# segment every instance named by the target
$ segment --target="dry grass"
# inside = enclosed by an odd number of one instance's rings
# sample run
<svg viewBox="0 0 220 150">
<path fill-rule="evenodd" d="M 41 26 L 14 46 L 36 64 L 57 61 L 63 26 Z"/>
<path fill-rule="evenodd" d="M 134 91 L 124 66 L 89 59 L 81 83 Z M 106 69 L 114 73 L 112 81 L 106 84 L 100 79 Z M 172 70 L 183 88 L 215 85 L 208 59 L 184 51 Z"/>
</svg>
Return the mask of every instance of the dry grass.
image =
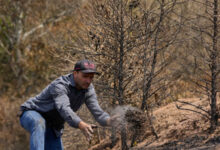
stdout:
<svg viewBox="0 0 220 150">
<path fill-rule="evenodd" d="M 9 101 L 8 98 L 2 97 L 0 99 L 0 149 L 3 150 L 24 150 L 28 149 L 28 135 L 20 125 L 18 116 L 17 116 L 20 104 L 18 99 L 13 101 Z"/>
</svg>

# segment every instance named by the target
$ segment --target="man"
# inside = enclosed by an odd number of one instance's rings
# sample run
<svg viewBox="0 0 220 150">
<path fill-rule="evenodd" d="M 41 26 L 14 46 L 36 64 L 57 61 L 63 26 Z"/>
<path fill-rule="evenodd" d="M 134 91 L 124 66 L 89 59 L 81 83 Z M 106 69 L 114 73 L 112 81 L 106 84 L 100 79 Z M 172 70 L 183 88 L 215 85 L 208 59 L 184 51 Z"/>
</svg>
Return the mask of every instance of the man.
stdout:
<svg viewBox="0 0 220 150">
<path fill-rule="evenodd" d="M 27 130 L 30 134 L 30 149 L 33 150 L 62 150 L 63 148 L 61 137 L 64 126 L 64 122 L 67 122 L 71 127 L 78 128 L 82 131 L 88 140 L 90 140 L 93 130 L 93 125 L 87 123 L 80 119 L 81 118 L 75 113 L 84 102 L 88 108 L 95 118 L 102 126 L 109 125 L 114 121 L 114 117 L 110 118 L 110 116 L 100 108 L 93 85 L 91 84 L 93 80 L 95 74 L 99 74 L 96 70 L 95 64 L 88 60 L 81 60 L 76 63 L 74 68 L 73 73 L 59 77 L 48 85 L 40 94 L 27 100 L 26 102 L 21 105 L 22 115 L 21 113 L 20 120 L 21 126 Z"/>
</svg>

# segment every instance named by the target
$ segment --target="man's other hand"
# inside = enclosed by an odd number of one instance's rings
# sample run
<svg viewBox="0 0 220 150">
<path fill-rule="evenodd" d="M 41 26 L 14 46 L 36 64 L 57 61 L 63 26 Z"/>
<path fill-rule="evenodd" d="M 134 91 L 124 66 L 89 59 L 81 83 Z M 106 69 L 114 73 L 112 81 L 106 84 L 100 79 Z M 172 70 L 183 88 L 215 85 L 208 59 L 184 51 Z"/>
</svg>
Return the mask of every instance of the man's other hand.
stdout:
<svg viewBox="0 0 220 150">
<path fill-rule="evenodd" d="M 82 121 L 81 120 L 78 126 L 79 128 L 83 133 L 88 141 L 90 141 L 92 137 L 93 131 L 93 129 L 92 128 L 96 125 L 91 125 L 86 123 Z"/>
<path fill-rule="evenodd" d="M 113 116 L 108 119 L 107 120 L 107 125 L 110 126 L 114 126 L 115 127 L 120 124 L 121 120 L 120 116 L 119 115 L 115 115 Z"/>
</svg>

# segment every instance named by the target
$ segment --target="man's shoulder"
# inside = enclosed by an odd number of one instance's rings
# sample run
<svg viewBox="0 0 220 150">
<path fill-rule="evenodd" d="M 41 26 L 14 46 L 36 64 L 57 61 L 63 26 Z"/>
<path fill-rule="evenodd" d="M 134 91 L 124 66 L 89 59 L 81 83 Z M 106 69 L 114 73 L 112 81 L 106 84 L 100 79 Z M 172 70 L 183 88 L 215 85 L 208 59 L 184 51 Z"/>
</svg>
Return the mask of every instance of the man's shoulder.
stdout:
<svg viewBox="0 0 220 150">
<path fill-rule="evenodd" d="M 68 74 L 60 76 L 53 81 L 52 84 L 70 84 L 70 74 Z"/>
<path fill-rule="evenodd" d="M 95 93 L 95 89 L 93 85 L 94 84 L 90 84 L 90 85 L 86 91 L 87 94 L 92 95 L 90 94 L 95 94 L 96 92 Z"/>
<path fill-rule="evenodd" d="M 69 75 L 71 74 L 66 74 L 68 75 L 63 75 L 57 78 L 53 81 L 52 81 L 51 85 L 53 86 L 51 87 L 55 87 L 59 89 L 67 89 L 71 83 Z"/>
<path fill-rule="evenodd" d="M 88 90 L 95 90 L 94 85 L 93 86 L 92 82 L 88 88 Z"/>
</svg>

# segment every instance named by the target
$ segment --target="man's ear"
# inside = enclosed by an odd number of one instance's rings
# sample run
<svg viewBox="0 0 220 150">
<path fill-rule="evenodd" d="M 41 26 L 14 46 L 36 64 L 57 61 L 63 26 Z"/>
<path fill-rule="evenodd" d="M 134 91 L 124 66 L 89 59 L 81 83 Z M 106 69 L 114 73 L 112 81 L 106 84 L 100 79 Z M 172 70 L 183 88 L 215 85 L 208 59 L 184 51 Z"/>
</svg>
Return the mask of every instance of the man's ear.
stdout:
<svg viewBox="0 0 220 150">
<path fill-rule="evenodd" d="M 73 73 L 74 77 L 78 75 L 79 73 L 79 71 L 73 71 Z"/>
<path fill-rule="evenodd" d="M 73 75 L 76 76 L 77 72 L 78 71 L 73 71 Z"/>
</svg>

